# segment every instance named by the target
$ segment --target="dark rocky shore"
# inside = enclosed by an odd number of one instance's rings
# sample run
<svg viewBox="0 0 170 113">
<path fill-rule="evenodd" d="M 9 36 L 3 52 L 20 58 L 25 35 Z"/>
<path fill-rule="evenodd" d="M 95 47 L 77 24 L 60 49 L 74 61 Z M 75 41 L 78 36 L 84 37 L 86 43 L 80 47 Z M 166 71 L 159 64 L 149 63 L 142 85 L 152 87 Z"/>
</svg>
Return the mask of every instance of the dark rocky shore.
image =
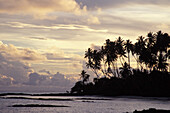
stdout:
<svg viewBox="0 0 170 113">
<path fill-rule="evenodd" d="M 151 108 L 147 110 L 138 111 L 136 110 L 132 113 L 170 113 L 170 110 L 165 110 L 159 109 Z"/>
</svg>

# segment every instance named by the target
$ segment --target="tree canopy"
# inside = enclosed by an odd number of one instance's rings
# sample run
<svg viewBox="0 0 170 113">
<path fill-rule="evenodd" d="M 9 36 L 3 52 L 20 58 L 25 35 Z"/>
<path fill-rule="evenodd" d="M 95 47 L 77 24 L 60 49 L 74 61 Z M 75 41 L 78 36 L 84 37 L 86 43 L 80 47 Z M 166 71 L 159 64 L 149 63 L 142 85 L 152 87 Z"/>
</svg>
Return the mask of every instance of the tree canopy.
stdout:
<svg viewBox="0 0 170 113">
<path fill-rule="evenodd" d="M 89 68 L 95 73 L 96 77 L 93 82 L 87 82 L 90 76 L 83 70 L 80 75 L 81 75 L 82 81 L 78 81 L 75 85 L 71 90 L 71 93 L 77 92 L 79 94 L 83 94 L 106 95 L 112 95 L 110 96 L 119 95 L 128 95 L 151 96 L 170 96 L 170 66 L 169 62 L 170 58 L 170 36 L 166 33 L 159 31 L 156 33 L 151 33 L 153 32 L 148 33 L 146 37 L 140 36 L 138 37 L 136 42 L 132 44 L 132 41 L 128 40 L 124 41 L 120 36 L 114 41 L 107 39 L 105 43 L 101 47 L 99 50 L 97 50 L 90 48 L 85 52 L 86 64 L 87 68 Z M 131 61 L 136 61 L 137 68 L 135 68 Z M 99 76 L 103 75 L 104 77 Z"/>
<path fill-rule="evenodd" d="M 90 48 L 85 52 L 85 57 L 87 60 L 86 64 L 87 68 L 89 68 L 93 70 L 93 72 L 97 75 L 97 79 L 99 76 L 98 72 L 102 72 L 106 77 L 112 77 L 112 76 L 116 77 L 116 76 L 120 77 L 124 77 L 120 71 L 118 70 L 128 66 L 130 72 L 131 65 L 130 66 L 131 59 L 135 59 L 136 60 L 137 68 L 142 71 L 146 70 L 150 72 L 154 70 L 163 71 L 168 71 L 169 67 L 168 60 L 170 57 L 170 36 L 166 33 L 161 32 L 163 31 L 158 31 L 157 33 L 153 33 L 151 32 L 147 34 L 147 37 L 140 36 L 134 44 L 132 44 L 132 41 L 128 40 L 125 41 L 120 37 L 114 41 L 112 41 L 109 39 L 107 39 L 103 46 L 101 46 L 100 50 L 94 50 Z M 118 64 L 118 59 L 122 66 L 123 67 L 118 67 L 117 62 Z M 130 57 L 133 56 L 133 58 Z"/>
</svg>

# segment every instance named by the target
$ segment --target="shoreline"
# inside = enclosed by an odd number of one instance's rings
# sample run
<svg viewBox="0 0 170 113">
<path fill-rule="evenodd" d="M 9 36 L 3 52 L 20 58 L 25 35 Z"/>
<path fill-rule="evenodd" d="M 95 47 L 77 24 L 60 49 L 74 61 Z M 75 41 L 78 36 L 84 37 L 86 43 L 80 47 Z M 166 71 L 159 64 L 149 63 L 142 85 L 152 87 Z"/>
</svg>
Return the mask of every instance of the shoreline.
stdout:
<svg viewBox="0 0 170 113">
<path fill-rule="evenodd" d="M 125 98 L 139 99 L 143 98 L 144 99 L 148 98 L 149 99 L 160 99 L 158 98 L 162 99 L 166 99 L 170 100 L 170 96 L 148 96 L 144 95 L 146 96 L 138 95 L 99 95 L 95 94 L 97 95 L 89 94 L 83 94 L 73 93 L 75 94 L 67 93 L 35 93 L 37 94 L 31 93 L 22 93 L 18 92 L 20 93 L 14 92 L 16 93 L 0 93 L 0 97 L 5 96 L 15 95 L 28 96 L 91 96 L 106 97 L 110 97 Z"/>
</svg>

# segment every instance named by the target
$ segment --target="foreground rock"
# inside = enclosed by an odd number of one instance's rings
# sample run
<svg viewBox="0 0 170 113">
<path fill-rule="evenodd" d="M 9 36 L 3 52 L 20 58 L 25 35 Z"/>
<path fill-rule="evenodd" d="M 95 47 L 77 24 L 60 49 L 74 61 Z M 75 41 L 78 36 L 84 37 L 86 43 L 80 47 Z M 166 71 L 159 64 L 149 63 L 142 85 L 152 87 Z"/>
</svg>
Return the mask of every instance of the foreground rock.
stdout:
<svg viewBox="0 0 170 113">
<path fill-rule="evenodd" d="M 164 110 L 152 108 L 148 109 L 150 110 L 146 110 L 138 111 L 136 110 L 132 113 L 170 113 L 170 110 Z"/>
</svg>

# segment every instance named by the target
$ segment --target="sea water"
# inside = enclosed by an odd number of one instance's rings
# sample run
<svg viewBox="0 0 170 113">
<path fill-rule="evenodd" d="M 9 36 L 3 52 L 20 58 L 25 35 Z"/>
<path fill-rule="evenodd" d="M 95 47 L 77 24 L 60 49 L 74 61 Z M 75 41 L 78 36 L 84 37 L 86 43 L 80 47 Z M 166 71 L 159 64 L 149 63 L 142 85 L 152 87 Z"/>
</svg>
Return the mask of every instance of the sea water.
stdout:
<svg viewBox="0 0 170 113">
<path fill-rule="evenodd" d="M 12 95 L 8 96 L 4 96 L 0 98 L 0 113 L 124 113 L 128 112 L 131 113 L 135 110 L 140 110 L 152 108 L 163 109 L 170 110 L 170 98 L 144 97 L 112 97 L 92 96 L 33 96 L 15 95 Z M 31 104 L 56 105 L 69 106 L 67 107 L 10 107 L 13 105 L 22 105 L 20 104 L 24 105 Z M 18 97 L 17 99 L 13 98 L 8 98 L 11 97 Z M 25 98 L 20 98 L 20 97 L 24 97 Z M 42 100 L 45 99 L 47 100 Z"/>
</svg>

